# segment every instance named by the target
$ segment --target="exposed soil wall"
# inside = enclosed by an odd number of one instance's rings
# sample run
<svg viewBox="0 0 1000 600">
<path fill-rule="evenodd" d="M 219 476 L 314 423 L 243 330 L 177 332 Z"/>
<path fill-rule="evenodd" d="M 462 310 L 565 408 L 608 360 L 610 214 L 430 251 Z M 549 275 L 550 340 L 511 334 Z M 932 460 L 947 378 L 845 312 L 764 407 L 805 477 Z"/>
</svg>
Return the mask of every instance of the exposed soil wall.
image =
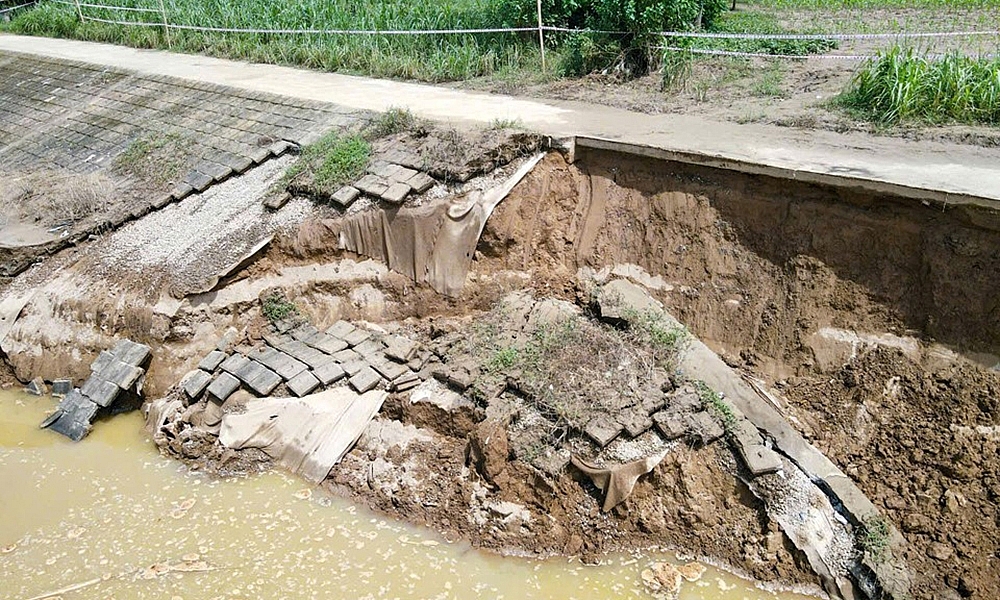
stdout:
<svg viewBox="0 0 1000 600">
<path fill-rule="evenodd" d="M 997 453 L 999 375 L 932 344 L 937 341 L 965 351 L 996 353 L 1000 347 L 1000 305 L 993 282 L 1000 271 L 1000 236 L 996 211 L 922 205 L 913 201 L 583 149 L 571 166 L 560 155 L 550 155 L 493 215 L 479 248 L 479 273 L 526 270 L 536 287 L 569 291 L 578 268 L 633 263 L 664 279 L 663 301 L 695 334 L 721 351 L 728 361 L 772 383 L 791 421 L 847 473 L 904 534 L 909 544 L 907 559 L 916 572 L 914 598 L 993 597 L 1000 574 L 1000 521 L 995 513 L 1000 457 Z M 873 343 L 853 343 L 832 361 L 817 338 L 825 327 L 854 336 L 889 337 L 909 350 L 905 353 Z"/>
<path fill-rule="evenodd" d="M 569 276 L 579 267 L 634 263 L 679 285 L 670 299 L 675 313 L 702 338 L 777 358 L 795 347 L 799 332 L 827 325 L 873 331 L 913 332 L 967 350 L 997 353 L 1000 348 L 1000 302 L 992 282 L 1000 271 L 1000 215 L 975 209 L 924 206 L 915 202 L 800 183 L 579 148 L 574 166 L 554 154 L 521 185 L 492 218 L 479 250 L 494 268 L 540 270 Z"/>
</svg>

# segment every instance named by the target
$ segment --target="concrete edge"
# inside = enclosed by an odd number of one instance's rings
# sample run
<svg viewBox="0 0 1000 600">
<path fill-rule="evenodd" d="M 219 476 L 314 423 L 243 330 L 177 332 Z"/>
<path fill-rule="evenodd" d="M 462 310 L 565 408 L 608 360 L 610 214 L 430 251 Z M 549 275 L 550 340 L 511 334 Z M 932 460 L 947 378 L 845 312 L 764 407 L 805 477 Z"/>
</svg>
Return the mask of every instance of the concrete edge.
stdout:
<svg viewBox="0 0 1000 600">
<path fill-rule="evenodd" d="M 962 205 L 1000 211 L 1000 200 L 944 190 L 910 186 L 885 180 L 794 169 L 716 155 L 686 151 L 672 150 L 658 147 L 587 136 L 575 136 L 574 145 L 585 148 L 610 151 L 699 166 L 729 170 L 754 175 L 761 175 L 845 189 L 858 190 L 890 195 L 917 201 L 935 203 L 945 206 Z"/>
</svg>

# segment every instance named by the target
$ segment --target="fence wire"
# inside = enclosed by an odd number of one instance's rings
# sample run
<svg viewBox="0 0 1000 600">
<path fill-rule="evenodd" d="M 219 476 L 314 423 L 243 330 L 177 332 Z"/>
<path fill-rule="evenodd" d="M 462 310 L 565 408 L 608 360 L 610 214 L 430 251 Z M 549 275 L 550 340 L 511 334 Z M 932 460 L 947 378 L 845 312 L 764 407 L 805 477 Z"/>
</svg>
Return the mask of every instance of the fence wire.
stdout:
<svg viewBox="0 0 1000 600">
<path fill-rule="evenodd" d="M 34 1 L 29 2 L 2 9 L 0 9 L 0 15 L 9 13 L 19 9 L 24 8 L 35 5 L 37 3 L 33 0 Z"/>
<path fill-rule="evenodd" d="M 634 35 L 635 32 L 570 28 L 544 25 L 540 16 L 538 26 L 507 28 L 469 28 L 414 30 L 330 29 L 285 29 L 208 26 L 174 23 L 169 20 L 165 7 L 160 9 L 122 6 L 65 0 L 46 0 L 50 2 L 74 7 L 82 20 L 122 26 L 151 27 L 170 30 L 216 33 L 294 35 L 418 36 L 492 34 L 537 32 L 544 53 L 543 32 L 585 35 Z M 649 32 L 663 38 L 686 39 L 770 41 L 833 41 L 934 39 L 988 37 L 1000 37 L 1000 30 L 968 30 L 964 31 L 845 33 L 774 34 L 673 31 Z M 745 52 L 706 48 L 692 48 L 663 45 L 658 50 L 704 55 L 752 58 L 842 60 L 855 61 L 873 59 L 874 55 L 844 54 L 783 54 L 760 52 Z M 128 12 L 160 15 L 161 21 L 127 21 L 88 14 L 84 9 Z M 0 14 L 37 4 L 37 0 L 1 10 Z M 942 55 L 927 55 L 932 59 Z M 983 57 L 990 58 L 996 55 L 990 54 Z"/>
</svg>

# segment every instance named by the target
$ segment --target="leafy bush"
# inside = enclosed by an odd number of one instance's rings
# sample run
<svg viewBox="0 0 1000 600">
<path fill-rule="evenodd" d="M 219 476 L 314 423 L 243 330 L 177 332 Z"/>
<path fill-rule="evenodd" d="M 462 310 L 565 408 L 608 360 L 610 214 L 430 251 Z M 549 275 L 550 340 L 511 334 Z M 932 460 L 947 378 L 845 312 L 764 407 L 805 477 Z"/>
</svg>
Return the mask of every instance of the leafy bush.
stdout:
<svg viewBox="0 0 1000 600">
<path fill-rule="evenodd" d="M 837 102 L 864 118 L 886 124 L 895 124 L 901 121 L 912 120 L 939 123 L 946 122 L 1000 124 L 1000 58 L 973 58 L 953 52 L 938 60 L 917 54 L 913 49 L 896 46 L 865 64 L 855 76 Z"/>
<path fill-rule="evenodd" d="M 565 75 L 581 75 L 597 70 L 608 69 L 626 76 L 642 76 L 659 65 L 659 54 L 656 49 L 661 38 L 654 33 L 662 31 L 685 31 L 710 26 L 727 7 L 727 0 L 542 0 L 542 12 L 546 26 L 614 32 L 604 33 L 561 35 L 547 35 L 549 42 L 567 49 L 559 68 Z M 500 0 L 497 6 L 498 22 L 504 26 L 529 27 L 537 24 L 536 3 L 530 0 Z"/>
</svg>

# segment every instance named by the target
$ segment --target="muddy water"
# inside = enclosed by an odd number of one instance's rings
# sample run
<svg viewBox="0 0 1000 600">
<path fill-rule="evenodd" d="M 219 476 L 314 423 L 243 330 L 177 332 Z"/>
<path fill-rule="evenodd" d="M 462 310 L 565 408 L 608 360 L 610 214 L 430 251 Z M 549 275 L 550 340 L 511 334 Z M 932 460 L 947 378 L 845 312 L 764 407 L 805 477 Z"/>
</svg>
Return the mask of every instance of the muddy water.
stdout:
<svg viewBox="0 0 1000 600">
<path fill-rule="evenodd" d="M 654 559 L 676 560 L 674 556 L 611 556 L 601 566 L 585 566 L 575 561 L 502 558 L 441 540 L 432 533 L 380 518 L 345 501 L 311 491 L 299 480 L 277 473 L 220 482 L 186 471 L 179 463 L 160 457 L 142 433 L 138 414 L 124 415 L 98 424 L 88 440 L 76 445 L 36 426 L 55 401 L 0 390 L 0 598 L 31 599 L 59 591 L 64 599 L 153 598 L 159 599 L 402 598 L 649 598 L 640 582 L 640 572 Z M 796 600 L 806 596 L 762 591 L 737 578 L 709 569 L 698 583 L 685 583 L 682 600 Z"/>
</svg>

